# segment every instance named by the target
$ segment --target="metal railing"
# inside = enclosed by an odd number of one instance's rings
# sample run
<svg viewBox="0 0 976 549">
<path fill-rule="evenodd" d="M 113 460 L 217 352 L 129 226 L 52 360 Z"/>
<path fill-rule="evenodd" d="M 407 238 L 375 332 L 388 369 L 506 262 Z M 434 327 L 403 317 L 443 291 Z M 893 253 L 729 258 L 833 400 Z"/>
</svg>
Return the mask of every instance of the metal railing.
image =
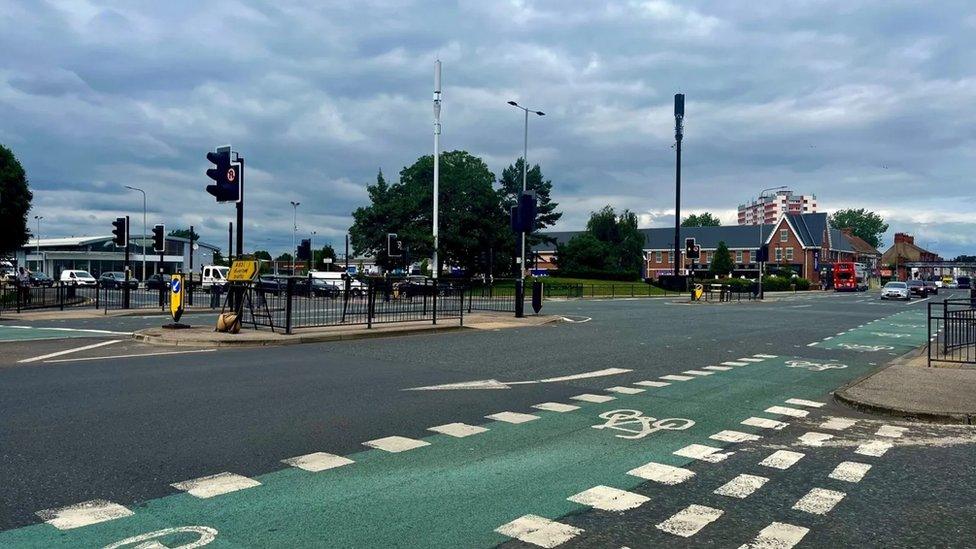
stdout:
<svg viewBox="0 0 976 549">
<path fill-rule="evenodd" d="M 0 286 L 0 311 L 64 310 L 74 308 L 89 308 L 106 310 L 137 309 L 145 310 L 156 309 L 164 311 L 169 309 L 170 291 L 168 284 L 159 289 L 133 288 L 115 284 L 80 285 L 56 280 L 51 286 L 23 286 L 12 284 Z M 221 304 L 219 299 L 211 299 L 208 289 L 202 288 L 199 281 L 195 281 L 191 284 L 186 284 L 186 307 L 196 309 L 218 309 Z"/>
<path fill-rule="evenodd" d="M 928 302 L 928 363 L 930 367 L 935 363 L 947 363 L 976 364 L 976 299 L 945 299 L 941 302 Z"/>
<path fill-rule="evenodd" d="M 548 283 L 543 280 L 543 298 L 614 298 L 635 297 L 680 296 L 682 293 L 668 290 L 646 283 L 569 284 L 563 283 Z"/>
</svg>

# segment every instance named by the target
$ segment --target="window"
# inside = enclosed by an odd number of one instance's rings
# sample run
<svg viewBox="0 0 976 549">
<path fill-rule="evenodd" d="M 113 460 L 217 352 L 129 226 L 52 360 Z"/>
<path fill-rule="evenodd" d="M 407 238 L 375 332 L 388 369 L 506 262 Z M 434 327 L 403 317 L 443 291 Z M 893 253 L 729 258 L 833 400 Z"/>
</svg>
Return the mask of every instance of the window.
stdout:
<svg viewBox="0 0 976 549">
<path fill-rule="evenodd" d="M 709 263 L 708 262 L 708 253 L 704 251 L 703 251 L 701 252 L 700 253 L 700 263 L 705 264 Z"/>
<path fill-rule="evenodd" d="M 781 229 L 780 232 L 780 242 L 788 242 L 788 229 Z"/>
<path fill-rule="evenodd" d="M 786 247 L 786 259 L 791 262 L 794 258 L 793 249 L 792 247 L 788 247 L 787 249 Z"/>
<path fill-rule="evenodd" d="M 735 252 L 735 259 L 736 263 L 743 263 L 743 251 L 739 250 Z"/>
<path fill-rule="evenodd" d="M 782 248 L 775 248 L 775 257 L 776 261 L 782 261 Z"/>
<path fill-rule="evenodd" d="M 655 251 L 655 262 L 659 264 L 663 263 L 662 253 L 661 251 L 657 251 L 656 253 Z"/>
</svg>

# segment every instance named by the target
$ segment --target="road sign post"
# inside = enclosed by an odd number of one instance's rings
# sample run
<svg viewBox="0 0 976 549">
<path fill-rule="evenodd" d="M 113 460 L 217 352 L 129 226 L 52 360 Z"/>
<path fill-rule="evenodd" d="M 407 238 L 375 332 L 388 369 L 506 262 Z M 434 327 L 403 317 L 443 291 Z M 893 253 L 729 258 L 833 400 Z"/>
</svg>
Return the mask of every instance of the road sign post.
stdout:
<svg viewBox="0 0 976 549">
<path fill-rule="evenodd" d="M 185 297 L 186 291 L 183 272 L 179 272 L 172 275 L 169 287 L 170 291 L 170 313 L 174 323 L 165 327 L 174 328 L 185 326 L 178 323 L 184 311 Z"/>
</svg>

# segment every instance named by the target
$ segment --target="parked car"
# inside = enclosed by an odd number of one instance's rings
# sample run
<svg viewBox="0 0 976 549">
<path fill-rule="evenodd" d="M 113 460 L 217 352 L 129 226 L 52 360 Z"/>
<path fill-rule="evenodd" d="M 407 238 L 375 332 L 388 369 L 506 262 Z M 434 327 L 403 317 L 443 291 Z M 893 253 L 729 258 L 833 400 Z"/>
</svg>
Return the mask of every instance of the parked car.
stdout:
<svg viewBox="0 0 976 549">
<path fill-rule="evenodd" d="M 95 286 L 97 283 L 96 279 L 88 272 L 83 270 L 63 270 L 60 275 L 60 281 L 65 284 L 71 286 Z"/>
<path fill-rule="evenodd" d="M 957 288 L 962 289 L 971 289 L 971 278 L 967 276 L 961 276 L 956 279 L 957 284 Z"/>
<path fill-rule="evenodd" d="M 882 288 L 881 297 L 882 300 L 891 299 L 903 299 L 907 301 L 911 299 L 911 294 L 907 284 L 904 282 L 893 281 L 888 283 Z"/>
<path fill-rule="evenodd" d="M 30 273 L 30 282 L 32 286 L 43 287 L 52 287 L 54 284 L 54 280 L 50 277 L 44 273 L 39 271 L 34 272 Z"/>
<path fill-rule="evenodd" d="M 928 291 L 929 294 L 937 295 L 939 292 L 939 288 L 937 283 L 933 281 L 925 281 L 924 283 L 925 287 Z"/>
<path fill-rule="evenodd" d="M 201 271 L 201 286 L 206 289 L 216 286 L 223 286 L 227 284 L 227 276 L 229 272 L 229 267 L 213 265 L 205 265 Z"/>
<path fill-rule="evenodd" d="M 144 283 L 145 290 L 158 290 L 169 287 L 171 279 L 171 275 L 167 274 L 156 273 L 147 278 Z"/>
<path fill-rule="evenodd" d="M 125 273 L 112 271 L 114 272 L 106 272 L 101 275 L 98 280 L 100 286 L 104 288 L 113 289 L 119 289 L 127 286 L 131 289 L 136 289 L 139 285 L 138 279 L 131 277 L 126 282 Z"/>
<path fill-rule="evenodd" d="M 287 282 L 286 278 L 271 274 L 265 274 L 259 276 L 254 285 L 255 290 L 266 294 L 270 294 L 275 296 L 285 293 Z"/>
<path fill-rule="evenodd" d="M 923 281 L 913 279 L 906 282 L 908 289 L 911 294 L 916 295 L 920 297 L 928 297 L 929 291 L 926 287 Z"/>
</svg>

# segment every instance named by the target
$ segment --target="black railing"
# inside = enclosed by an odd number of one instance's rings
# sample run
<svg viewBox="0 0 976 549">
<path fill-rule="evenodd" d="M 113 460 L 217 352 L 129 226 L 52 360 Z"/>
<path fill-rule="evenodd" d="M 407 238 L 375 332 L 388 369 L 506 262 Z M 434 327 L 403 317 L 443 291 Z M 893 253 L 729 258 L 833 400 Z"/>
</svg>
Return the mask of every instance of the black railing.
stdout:
<svg viewBox="0 0 976 549">
<path fill-rule="evenodd" d="M 627 283 L 585 284 L 550 283 L 543 280 L 543 298 L 610 298 L 672 296 L 682 295 L 678 292 L 671 291 L 646 283 Z"/>
<path fill-rule="evenodd" d="M 976 299 L 946 299 L 941 302 L 928 302 L 928 365 L 931 366 L 935 363 L 951 363 L 976 364 Z"/>
<path fill-rule="evenodd" d="M 49 286 L 7 284 L 0 286 L 0 311 L 26 311 L 50 309 L 90 308 L 106 310 L 137 309 L 145 310 L 158 309 L 162 311 L 168 310 L 170 299 L 170 289 L 168 285 L 151 289 L 113 284 L 97 283 L 93 285 L 81 285 L 67 282 L 55 281 Z M 196 309 L 218 308 L 222 305 L 219 299 L 212 299 L 209 288 L 203 288 L 198 280 L 186 285 L 186 296 L 185 307 Z M 221 288 L 217 287 L 214 297 L 219 296 Z"/>
<path fill-rule="evenodd" d="M 516 312 L 516 292 L 515 279 L 496 279 L 490 282 L 482 280 L 469 280 L 464 282 L 466 297 L 465 305 L 468 313 L 475 311 Z M 529 288 L 525 295 L 530 295 L 531 287 L 527 284 Z"/>
</svg>

